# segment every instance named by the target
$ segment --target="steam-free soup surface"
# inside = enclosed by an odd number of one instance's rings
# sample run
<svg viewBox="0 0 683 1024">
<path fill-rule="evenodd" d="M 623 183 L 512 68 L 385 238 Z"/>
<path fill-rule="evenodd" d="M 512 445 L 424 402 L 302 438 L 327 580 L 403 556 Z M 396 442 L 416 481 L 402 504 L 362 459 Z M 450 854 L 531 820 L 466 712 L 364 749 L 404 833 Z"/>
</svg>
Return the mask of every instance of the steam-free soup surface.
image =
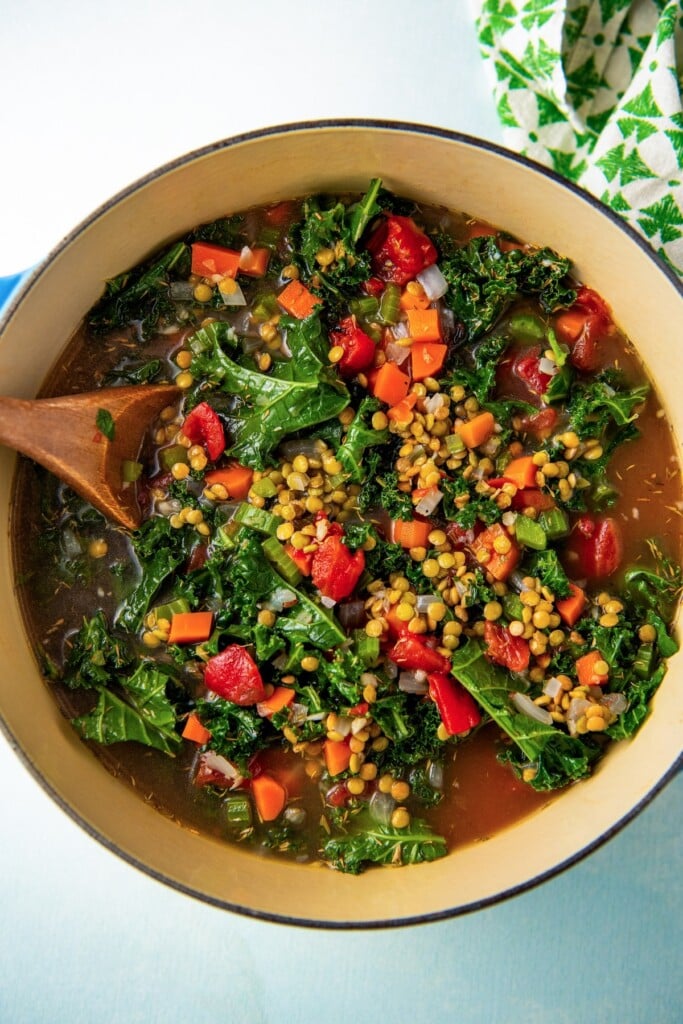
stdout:
<svg viewBox="0 0 683 1024">
<path fill-rule="evenodd" d="M 418 863 L 496 833 L 590 774 L 611 743 L 630 737 L 641 722 L 675 645 L 667 632 L 679 590 L 680 480 L 670 429 L 653 388 L 603 298 L 573 278 L 568 260 L 463 215 L 425 208 L 389 194 L 375 181 L 363 197 L 308 198 L 248 211 L 200 228 L 110 285 L 43 388 L 54 395 L 105 385 L 172 379 L 184 390 L 180 405 L 166 409 L 120 471 L 143 508 L 144 526 L 129 537 L 32 464 L 22 464 L 17 483 L 14 552 L 27 626 L 61 711 L 107 767 L 178 822 L 266 852 L 355 872 L 371 864 Z"/>
</svg>

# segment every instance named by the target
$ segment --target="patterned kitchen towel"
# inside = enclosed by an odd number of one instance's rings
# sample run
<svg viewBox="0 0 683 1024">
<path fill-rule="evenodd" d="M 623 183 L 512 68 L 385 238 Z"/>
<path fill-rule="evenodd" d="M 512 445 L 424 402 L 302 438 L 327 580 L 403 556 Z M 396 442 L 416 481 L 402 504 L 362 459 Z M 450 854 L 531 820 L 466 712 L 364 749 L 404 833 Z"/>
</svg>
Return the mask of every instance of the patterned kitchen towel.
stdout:
<svg viewBox="0 0 683 1024">
<path fill-rule="evenodd" d="M 506 144 L 569 178 L 606 202 L 649 241 L 653 248 L 679 275 L 683 276 L 683 116 L 681 98 L 683 59 L 683 0 L 474 0 L 480 46 L 494 81 L 494 92 Z"/>
</svg>

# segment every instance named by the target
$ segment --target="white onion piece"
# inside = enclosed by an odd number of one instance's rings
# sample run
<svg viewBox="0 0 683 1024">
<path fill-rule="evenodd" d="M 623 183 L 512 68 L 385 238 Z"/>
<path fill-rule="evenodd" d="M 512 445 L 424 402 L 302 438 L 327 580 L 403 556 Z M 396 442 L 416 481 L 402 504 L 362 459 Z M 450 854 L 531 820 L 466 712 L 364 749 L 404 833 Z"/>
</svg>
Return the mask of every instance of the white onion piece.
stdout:
<svg viewBox="0 0 683 1024">
<path fill-rule="evenodd" d="M 437 264 L 436 263 L 427 267 L 416 275 L 416 279 L 422 286 L 428 299 L 431 301 L 439 300 L 448 290 L 448 283 Z"/>
<path fill-rule="evenodd" d="M 553 725 L 553 720 L 550 714 L 543 708 L 535 704 L 526 694 L 517 692 L 511 695 L 511 701 L 518 711 L 522 714 L 541 723 L 549 725 Z"/>
<path fill-rule="evenodd" d="M 424 399 L 424 408 L 427 413 L 433 414 L 444 405 L 445 399 L 443 393 L 437 392 Z"/>
<path fill-rule="evenodd" d="M 246 300 L 240 285 L 235 281 L 235 288 L 230 292 L 219 290 L 224 305 L 231 307 L 237 307 L 246 306 Z"/>
<path fill-rule="evenodd" d="M 230 785 L 230 789 L 235 789 L 243 782 L 243 778 L 236 767 L 226 758 L 211 750 L 209 750 L 200 755 L 200 764 L 206 768 L 223 776 Z"/>
<path fill-rule="evenodd" d="M 326 596 L 322 595 L 321 598 L 321 604 L 325 607 L 329 609 L 333 608 L 337 604 L 336 600 Z"/>
<path fill-rule="evenodd" d="M 406 321 L 399 321 L 396 325 L 392 326 L 391 331 L 392 334 L 395 339 L 404 339 L 409 337 L 409 333 L 408 326 Z"/>
<path fill-rule="evenodd" d="M 547 680 L 543 688 L 543 693 L 548 696 L 553 700 L 556 700 L 559 695 L 563 692 L 563 685 L 557 677 L 552 677 Z"/>
<path fill-rule="evenodd" d="M 418 694 L 424 694 L 428 692 L 428 684 L 426 678 L 417 678 L 424 673 L 412 670 L 404 670 L 399 674 L 398 683 L 398 689 L 405 693 Z"/>
<path fill-rule="evenodd" d="M 395 342 L 389 342 L 386 347 L 385 352 L 387 360 L 400 365 L 407 360 L 410 353 L 410 349 L 408 346 L 400 345 Z"/>
<path fill-rule="evenodd" d="M 276 587 L 269 597 L 267 601 L 263 602 L 263 607 L 269 610 L 277 612 L 284 610 L 284 608 L 293 606 L 296 602 L 296 596 L 288 589 L 284 587 Z"/>
<path fill-rule="evenodd" d="M 379 685 L 379 679 L 374 673 L 366 672 L 361 674 L 360 681 L 363 686 L 371 685 L 377 688 Z"/>
<path fill-rule="evenodd" d="M 426 517 L 432 515 L 436 508 L 443 498 L 443 493 L 438 488 L 434 487 L 419 501 L 415 507 L 415 512 Z"/>
<path fill-rule="evenodd" d="M 386 825 L 390 824 L 392 814 L 396 806 L 396 802 L 389 793 L 383 793 L 377 789 L 369 801 L 369 812 L 372 818 L 379 824 Z"/>
<path fill-rule="evenodd" d="M 538 367 L 540 372 L 544 374 L 553 376 L 558 372 L 559 368 L 555 362 L 543 356 L 539 361 Z"/>
<path fill-rule="evenodd" d="M 522 592 L 529 589 L 524 583 L 524 574 L 517 570 L 514 570 L 510 575 L 508 579 L 509 584 L 518 592 Z"/>
<path fill-rule="evenodd" d="M 297 725 L 302 724 L 307 720 L 308 710 L 307 705 L 295 702 L 290 705 L 289 714 L 289 719 L 292 724 Z"/>
<path fill-rule="evenodd" d="M 195 286 L 189 282 L 183 281 L 175 281 L 170 284 L 169 289 L 170 298 L 175 301 L 191 301 L 193 298 Z"/>
<path fill-rule="evenodd" d="M 590 706 L 590 702 L 582 698 L 573 698 L 570 702 L 569 706 L 566 712 L 566 721 L 570 735 L 576 735 L 577 730 L 576 725 L 578 721 Z"/>
<path fill-rule="evenodd" d="M 622 714 L 628 708 L 628 701 L 624 694 L 618 692 L 616 693 L 610 693 L 606 694 L 601 698 L 600 703 L 608 709 L 615 716 Z"/>
<path fill-rule="evenodd" d="M 444 785 L 444 773 L 443 766 L 438 762 L 431 762 L 428 771 L 428 783 L 436 790 L 442 790 Z"/>
<path fill-rule="evenodd" d="M 300 827 L 306 822 L 306 812 L 304 808 L 291 806 L 285 809 L 283 816 L 288 823 L 294 827 Z"/>
<path fill-rule="evenodd" d="M 440 602 L 442 599 L 431 594 L 426 594 L 422 595 L 418 595 L 417 597 L 415 606 L 418 613 L 422 614 L 427 612 L 430 605 L 436 602 Z"/>
</svg>

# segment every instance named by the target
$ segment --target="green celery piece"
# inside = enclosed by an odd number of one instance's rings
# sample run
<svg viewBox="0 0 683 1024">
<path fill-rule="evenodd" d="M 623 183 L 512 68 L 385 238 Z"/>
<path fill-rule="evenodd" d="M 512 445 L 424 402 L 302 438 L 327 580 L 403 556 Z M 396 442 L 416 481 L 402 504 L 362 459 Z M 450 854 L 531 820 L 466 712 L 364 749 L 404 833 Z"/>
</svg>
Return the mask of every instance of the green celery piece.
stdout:
<svg viewBox="0 0 683 1024">
<path fill-rule="evenodd" d="M 510 620 L 522 620 L 524 607 L 518 595 L 511 591 L 503 596 L 503 606 L 506 617 Z"/>
<path fill-rule="evenodd" d="M 241 829 L 251 826 L 252 822 L 252 809 L 249 797 L 245 794 L 233 794 L 225 798 L 224 805 L 225 819 L 227 824 L 230 829 Z"/>
<path fill-rule="evenodd" d="M 509 323 L 509 328 L 512 335 L 517 340 L 529 342 L 534 341 L 540 341 L 545 338 L 546 328 L 542 321 L 536 316 L 530 313 L 524 314 L 519 313 L 511 317 Z"/>
<path fill-rule="evenodd" d="M 359 658 L 367 667 L 375 665 L 379 657 L 380 651 L 380 645 L 379 638 L 375 637 L 371 637 L 361 629 L 355 629 L 353 636 L 355 653 Z"/>
<path fill-rule="evenodd" d="M 280 517 L 275 515 L 267 510 L 257 507 L 246 502 L 242 502 L 239 506 L 235 514 L 234 518 L 240 525 L 247 526 L 259 532 L 270 536 L 274 536 L 278 527 L 285 521 Z"/>
<path fill-rule="evenodd" d="M 398 285 L 390 283 L 386 285 L 382 295 L 379 308 L 379 317 L 383 323 L 392 325 L 398 322 L 400 315 L 400 289 Z"/>
<path fill-rule="evenodd" d="M 635 674 L 641 679 L 646 679 L 650 677 L 655 666 L 656 660 L 656 650 L 653 643 L 644 642 L 639 647 L 633 662 L 632 667 Z"/>
<path fill-rule="evenodd" d="M 542 526 L 537 522 L 526 516 L 519 514 L 515 521 L 515 533 L 517 541 L 524 546 L 538 551 L 546 549 L 547 544 L 547 536 Z"/>
<path fill-rule="evenodd" d="M 159 460 L 163 470 L 170 472 L 174 464 L 181 463 L 188 464 L 188 449 L 184 446 L 179 444 L 160 449 L 159 454 Z"/>
<path fill-rule="evenodd" d="M 277 488 L 270 478 L 264 477 L 252 484 L 251 490 L 258 496 L 265 499 L 277 496 Z"/>
<path fill-rule="evenodd" d="M 562 509 L 555 507 L 555 508 L 543 511 L 540 515 L 538 521 L 549 540 L 553 541 L 565 536 L 569 533 L 569 523 L 567 515 Z"/>
<path fill-rule="evenodd" d="M 171 620 L 174 614 L 179 614 L 187 612 L 190 610 L 189 602 L 184 598 L 180 597 L 161 605 L 155 606 L 152 610 L 157 620 L 164 619 Z"/>
<path fill-rule="evenodd" d="M 266 556 L 281 576 L 292 586 L 296 586 L 302 579 L 302 575 L 293 559 L 288 555 L 283 546 L 273 535 L 262 543 L 262 548 Z"/>
</svg>

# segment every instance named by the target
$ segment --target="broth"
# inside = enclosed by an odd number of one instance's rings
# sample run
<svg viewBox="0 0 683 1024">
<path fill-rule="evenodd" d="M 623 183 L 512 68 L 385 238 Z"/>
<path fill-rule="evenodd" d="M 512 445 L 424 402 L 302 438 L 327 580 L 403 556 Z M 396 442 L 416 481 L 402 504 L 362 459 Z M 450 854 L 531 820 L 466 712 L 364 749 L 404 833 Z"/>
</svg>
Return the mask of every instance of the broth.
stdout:
<svg viewBox="0 0 683 1024">
<path fill-rule="evenodd" d="M 187 531 L 188 522 L 178 523 L 179 493 L 186 496 L 187 508 L 205 509 L 207 533 L 194 535 L 180 567 L 154 587 L 135 627 L 120 630 L 121 612 L 138 582 L 139 550 L 126 534 L 106 524 L 45 472 L 25 460 L 17 473 L 13 547 L 15 568 L 29 636 L 65 717 L 87 719 L 94 703 L 93 686 L 74 685 L 73 651 L 83 622 L 100 613 L 131 653 L 126 672 L 138 664 L 162 666 L 174 711 L 172 737 L 160 730 L 156 741 L 169 744 L 168 752 L 107 736 L 105 745 L 86 733 L 90 747 L 110 770 L 183 825 L 221 838 L 248 841 L 260 852 L 276 851 L 303 861 L 318 861 L 329 833 L 345 842 L 367 829 L 368 807 L 389 852 L 350 854 L 347 847 L 323 857 L 342 870 L 360 870 L 366 864 L 429 859 L 466 843 L 481 841 L 545 804 L 577 776 L 550 778 L 555 767 L 515 751 L 519 721 L 552 724 L 562 735 L 585 745 L 588 761 L 599 754 L 605 736 L 641 699 L 637 658 L 650 656 L 653 673 L 666 647 L 657 650 L 653 609 L 620 606 L 635 565 L 655 571 L 648 539 L 655 538 L 665 557 L 680 561 L 680 475 L 668 422 L 653 392 L 599 428 L 596 438 L 571 440 L 571 401 L 607 368 L 620 371 L 607 386 L 619 398 L 646 378 L 631 346 L 594 293 L 583 290 L 550 311 L 519 287 L 483 330 L 456 314 L 441 297 L 427 301 L 417 277 L 434 262 L 424 253 L 431 237 L 441 249 L 439 262 L 447 266 L 450 249 L 478 248 L 481 257 L 536 251 L 462 214 L 408 207 L 401 199 L 385 220 L 403 227 L 408 213 L 424 226 L 411 240 L 413 265 L 407 282 L 396 284 L 399 249 L 372 240 L 385 223 L 376 210 L 368 217 L 369 285 L 326 290 L 324 278 L 344 261 L 338 249 L 320 246 L 312 271 L 295 246 L 303 240 L 301 217 L 322 217 L 329 203 L 311 213 L 305 201 L 251 211 L 200 230 L 186 243 L 194 258 L 207 244 L 238 253 L 268 251 L 267 270 L 163 277 L 169 325 L 160 331 L 145 321 L 147 306 L 132 326 L 116 325 L 101 332 L 109 307 L 100 305 L 78 333 L 43 388 L 43 394 L 65 394 L 126 380 L 156 359 L 155 378 L 192 378 L 188 371 L 207 357 L 196 340 L 222 322 L 237 329 L 224 343 L 243 373 L 287 380 L 282 339 L 313 366 L 314 359 L 297 334 L 301 323 L 323 321 L 331 371 L 356 409 L 368 394 L 380 397 L 365 429 L 383 434 L 382 454 L 393 444 L 395 467 L 403 466 L 393 507 L 381 506 L 387 497 L 376 489 L 362 508 L 374 480 L 355 476 L 336 456 L 350 438 L 343 411 L 318 420 L 318 461 L 309 440 L 310 422 L 289 439 L 289 455 L 275 445 L 238 499 L 223 491 L 206 498 L 208 469 L 224 463 L 222 452 L 212 456 L 206 424 L 192 440 L 203 452 L 195 468 L 177 474 L 166 453 L 175 452 L 193 404 L 213 401 L 227 438 L 247 450 L 239 431 L 245 385 L 230 397 L 209 386 L 196 393 L 197 380 L 188 380 L 186 410 L 151 425 L 141 458 L 139 496 L 149 518 L 167 518 L 173 528 Z M 332 683 L 322 660 L 333 665 L 340 643 L 311 645 L 291 620 L 284 598 L 261 593 L 255 603 L 231 611 L 237 578 L 220 600 L 218 594 L 185 589 L 188 579 L 199 579 L 207 557 L 224 568 L 243 546 L 247 568 L 257 533 L 262 544 L 265 521 L 230 518 L 246 504 L 277 517 L 271 536 L 285 552 L 296 528 L 312 550 L 313 582 L 300 573 L 279 579 L 300 595 L 313 594 L 323 628 L 342 609 L 351 641 L 340 647 L 354 657 Z M 268 649 L 268 633 L 278 633 L 280 616 L 288 620 L 287 638 L 257 658 L 258 699 L 227 698 L 224 678 L 212 689 L 202 677 L 226 650 Z M 581 677 L 550 697 L 548 681 L 566 677 L 567 665 L 607 641 L 610 625 L 595 633 L 595 623 L 614 619 L 614 628 L 628 630 L 623 654 L 599 651 L 611 660 L 604 681 L 596 678 L 580 692 Z M 183 597 L 174 614 L 186 614 L 194 603 L 212 612 L 213 637 L 181 641 L 176 650 L 159 634 L 153 609 Z M 578 619 L 558 615 L 558 599 L 538 568 L 538 555 L 557 548 L 563 573 L 585 592 L 586 611 Z M 399 313 L 398 294 L 405 305 L 434 311 L 437 334 L 419 349 L 414 338 L 408 361 L 398 361 L 406 321 L 418 330 L 405 308 Z M 378 384 L 382 364 L 412 369 L 408 394 L 416 397 L 402 420 L 391 415 L 403 400 L 392 403 Z M 481 670 L 508 674 L 506 707 L 494 705 L 469 677 L 463 648 L 473 651 Z M 423 470 L 412 473 L 409 455 L 435 439 L 436 477 L 458 485 L 421 514 L 421 501 L 439 487 Z M 584 477 L 587 502 L 580 501 L 581 473 L 600 463 L 603 446 L 624 430 L 637 408 L 640 438 L 624 440 L 615 450 L 606 474 Z M 489 405 L 497 426 L 481 441 L 444 447 L 436 412 L 444 408 L 449 437 L 464 436 Z M 552 330 L 561 331 L 565 309 L 584 317 L 583 337 L 593 331 L 590 372 L 578 354 L 582 341 L 560 343 Z M 421 545 L 402 541 L 396 510 L 402 495 L 412 500 L 413 523 L 430 522 L 429 540 Z M 481 402 L 474 396 L 487 340 L 503 336 L 495 379 Z M 349 570 L 353 528 L 373 523 L 372 535 L 358 544 L 365 575 L 340 592 L 340 581 Z M 286 802 L 274 817 L 267 817 L 248 778 L 276 781 Z M 533 464 L 533 477 L 519 487 L 504 476 L 515 460 L 529 473 L 528 455 L 544 451 L 557 473 L 544 475 L 542 461 Z M 308 318 L 294 313 L 289 321 L 281 296 L 294 281 L 313 299 Z M 558 383 L 564 359 L 575 363 L 568 402 L 548 399 L 540 378 Z M 426 727 L 423 753 L 407 753 L 412 738 L 400 738 L 405 723 L 392 717 L 410 706 L 427 724 L 406 724 L 414 736 Z M 241 744 L 256 717 L 276 722 L 268 742 L 247 753 Z M 562 701 L 582 701 L 602 726 L 594 731 L 571 722 Z M 176 739 L 187 720 L 204 717 L 216 734 L 203 742 Z M 448 676 L 447 663 L 462 661 L 452 674 L 466 684 L 454 692 L 467 727 L 449 729 L 454 684 Z M 330 579 L 314 568 L 321 548 L 336 538 L 338 557 Z M 214 717 L 223 701 L 247 715 L 221 740 L 225 727 Z M 564 534 L 538 536 L 545 512 L 559 510 L 567 522 Z M 424 821 L 439 842 L 411 846 L 412 821 Z M 244 307 L 224 304 L 225 278 L 244 288 Z M 381 558 L 373 563 L 376 576 L 367 580 L 367 566 L 378 548 L 403 568 L 384 573 Z M 512 547 L 527 575 L 494 569 Z M 434 377 L 418 373 L 418 355 L 443 357 Z M 290 703 L 275 713 L 263 711 L 274 692 L 287 690 Z M 492 515 L 503 544 L 488 547 L 480 558 Z M 105 640 L 95 650 L 111 679 L 116 677 Z M 372 356 L 355 366 L 360 345 L 357 327 L 372 346 Z M 129 710 L 137 708 L 120 677 L 113 689 Z M 461 519 L 463 509 L 483 498 L 481 510 L 470 522 Z M 602 699 L 620 681 L 623 707 Z M 345 746 L 345 764 L 334 771 L 330 751 Z M 553 423 L 544 427 L 533 421 L 534 411 L 553 412 Z M 580 530 L 606 531 L 607 540 L 587 542 Z M 364 648 L 376 639 L 375 657 L 358 668 Z M 321 392 L 330 388 L 328 370 L 319 371 Z M 292 454 L 296 436 L 303 440 L 299 465 Z M 382 304 L 396 298 L 393 324 Z M 550 505 L 518 504 L 551 495 Z M 467 500 L 458 504 L 458 486 L 469 487 Z M 374 440 L 361 447 L 364 459 L 373 452 Z M 340 200 L 343 210 L 354 210 L 350 196 Z M 258 613 L 259 635 L 248 616 Z M 420 594 L 435 595 L 428 609 Z M 410 658 L 426 657 L 424 670 Z M 292 574 L 298 550 L 291 544 Z M 333 494 L 346 487 L 344 503 Z M 322 309 L 315 309 L 315 296 L 322 295 Z"/>
</svg>

